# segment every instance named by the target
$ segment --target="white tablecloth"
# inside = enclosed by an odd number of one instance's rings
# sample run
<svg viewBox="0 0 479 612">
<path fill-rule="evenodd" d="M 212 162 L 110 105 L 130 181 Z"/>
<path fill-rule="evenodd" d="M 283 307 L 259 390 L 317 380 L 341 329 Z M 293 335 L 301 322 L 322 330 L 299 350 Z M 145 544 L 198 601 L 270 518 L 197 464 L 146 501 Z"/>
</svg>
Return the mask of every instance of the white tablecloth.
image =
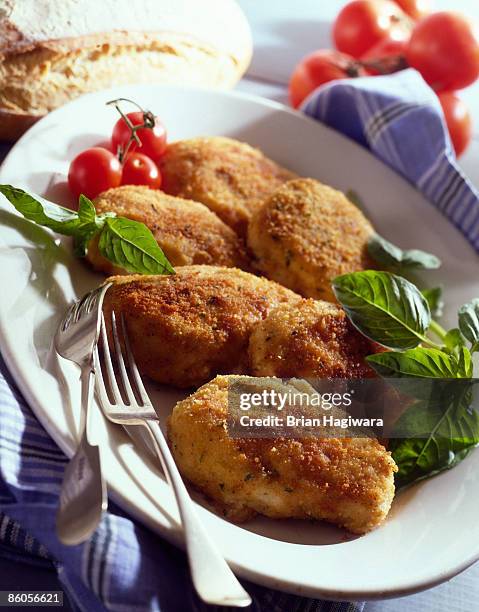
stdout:
<svg viewBox="0 0 479 612">
<path fill-rule="evenodd" d="M 249 18 L 253 30 L 254 44 L 254 57 L 246 78 L 239 84 L 238 89 L 284 102 L 288 101 L 286 86 L 291 71 L 299 59 L 316 48 L 330 47 L 330 26 L 333 18 L 345 1 L 341 0 L 238 0 Z M 366 606 L 366 612 L 479 612 L 479 567 L 478 563 L 449 582 L 419 594 L 398 599 L 369 602 Z M 461 160 L 461 164 L 475 184 L 479 186 L 479 82 L 461 93 L 472 111 L 475 124 L 473 143 Z M 460 11 L 479 20 L 479 0 L 435 0 L 435 7 L 442 10 L 451 9 Z M 395 552 L 384 550 L 385 557 Z M 452 532 L 443 537 L 455 537 Z"/>
</svg>

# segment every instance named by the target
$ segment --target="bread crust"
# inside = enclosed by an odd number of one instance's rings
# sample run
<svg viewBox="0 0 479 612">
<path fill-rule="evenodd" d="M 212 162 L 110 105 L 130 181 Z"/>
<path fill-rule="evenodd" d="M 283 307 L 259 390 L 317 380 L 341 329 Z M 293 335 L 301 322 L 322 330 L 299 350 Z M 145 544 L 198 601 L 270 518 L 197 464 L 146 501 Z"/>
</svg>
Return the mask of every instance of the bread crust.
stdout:
<svg viewBox="0 0 479 612">
<path fill-rule="evenodd" d="M 231 88 L 243 74 L 250 62 L 252 50 L 251 38 L 246 22 L 241 24 L 238 40 L 230 47 L 223 43 L 220 36 L 215 37 L 208 31 L 194 32 L 190 24 L 181 31 L 158 29 L 148 31 L 141 29 L 116 29 L 48 39 L 49 26 L 40 29 L 36 37 L 26 27 L 24 32 L 6 16 L 0 21 L 0 140 L 14 140 L 46 113 L 80 95 L 115 85 L 134 83 L 161 83 L 194 85 L 216 88 Z M 153 4 L 157 13 L 161 12 L 161 5 L 172 6 L 169 0 Z M 240 11 L 232 2 L 232 15 Z M 162 18 L 157 15 L 152 24 L 157 25 Z M 81 28 L 72 26 L 69 30 L 81 32 Z M 54 34 L 62 30 L 51 25 Z M 148 0 L 141 0 L 146 5 Z"/>
</svg>

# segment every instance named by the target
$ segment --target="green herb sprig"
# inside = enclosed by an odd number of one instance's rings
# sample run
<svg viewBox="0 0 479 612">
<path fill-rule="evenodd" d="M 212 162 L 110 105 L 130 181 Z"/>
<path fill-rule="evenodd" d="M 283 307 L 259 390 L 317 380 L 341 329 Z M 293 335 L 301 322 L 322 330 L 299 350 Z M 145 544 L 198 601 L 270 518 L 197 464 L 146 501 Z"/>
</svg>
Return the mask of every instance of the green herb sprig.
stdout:
<svg viewBox="0 0 479 612">
<path fill-rule="evenodd" d="M 471 407 L 474 381 L 472 353 L 479 351 L 479 298 L 459 308 L 458 327 L 447 331 L 433 318 L 430 312 L 442 309 L 440 288 L 422 292 L 411 282 L 390 272 L 368 270 L 335 277 L 332 283 L 335 294 L 354 326 L 371 340 L 393 350 L 368 356 L 367 360 L 380 376 L 391 378 L 407 378 L 452 380 L 469 379 L 472 384 L 460 387 L 460 393 L 454 387 L 446 406 L 432 406 L 427 401 L 417 402 L 408 407 L 400 419 L 402 425 L 410 423 L 409 431 L 417 432 L 415 437 L 392 439 L 389 446 L 399 469 L 395 483 L 401 487 L 431 476 L 456 465 L 479 443 L 479 417 L 477 411 Z"/>
<path fill-rule="evenodd" d="M 96 214 L 95 208 L 90 199 L 82 194 L 79 199 L 79 206 L 77 212 L 68 209 L 49 201 L 36 199 L 21 189 L 8 185 L 0 185 L 0 191 L 16 209 L 28 220 L 51 229 L 55 232 L 73 238 L 75 255 L 79 257 L 86 256 L 90 242 L 94 237 L 98 236 L 98 246 L 100 254 L 116 266 L 120 267 L 130 273 L 149 274 L 174 274 L 174 270 L 149 229 L 142 223 L 122 217 L 118 217 L 113 213 Z"/>
<path fill-rule="evenodd" d="M 429 270 L 438 269 L 441 265 L 441 260 L 434 255 L 418 249 L 414 249 L 404 250 L 385 239 L 378 234 L 375 234 L 369 239 L 367 247 L 369 256 L 384 269 L 393 271 L 397 273 L 402 273 L 412 270 Z"/>
</svg>

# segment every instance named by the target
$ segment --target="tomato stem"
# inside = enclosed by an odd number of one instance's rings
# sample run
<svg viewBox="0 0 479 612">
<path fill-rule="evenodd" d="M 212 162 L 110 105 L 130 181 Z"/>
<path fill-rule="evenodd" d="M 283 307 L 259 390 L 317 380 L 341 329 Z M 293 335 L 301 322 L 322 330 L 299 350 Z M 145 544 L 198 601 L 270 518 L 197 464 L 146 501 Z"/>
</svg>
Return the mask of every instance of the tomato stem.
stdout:
<svg viewBox="0 0 479 612">
<path fill-rule="evenodd" d="M 145 110 L 137 103 L 127 98 L 119 98 L 105 103 L 108 105 L 113 105 L 124 120 L 130 131 L 130 137 L 124 149 L 119 145 L 116 154 L 120 162 L 124 163 L 130 148 L 133 142 L 136 142 L 138 147 L 142 147 L 142 143 L 137 133 L 138 130 L 146 128 L 152 130 L 155 125 L 155 117 L 151 111 Z M 143 124 L 133 125 L 129 118 L 121 109 L 119 103 L 121 102 L 127 102 L 136 106 L 143 115 Z"/>
<path fill-rule="evenodd" d="M 350 78 L 355 78 L 360 76 L 360 70 L 361 66 L 360 62 L 352 61 L 353 62 L 349 62 L 345 68 L 346 75 Z"/>
<path fill-rule="evenodd" d="M 389 74 L 402 70 L 408 67 L 407 61 L 404 55 L 400 54 L 398 55 L 390 56 L 374 59 L 362 61 L 357 61 L 358 65 L 366 69 L 370 68 L 375 70 L 382 75 Z"/>
</svg>

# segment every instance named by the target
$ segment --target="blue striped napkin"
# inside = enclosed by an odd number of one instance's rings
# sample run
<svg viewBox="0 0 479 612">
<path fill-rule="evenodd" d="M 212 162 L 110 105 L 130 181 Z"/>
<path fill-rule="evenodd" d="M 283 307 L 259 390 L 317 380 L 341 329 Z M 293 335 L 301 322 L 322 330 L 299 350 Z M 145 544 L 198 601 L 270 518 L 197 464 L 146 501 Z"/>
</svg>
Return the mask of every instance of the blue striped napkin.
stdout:
<svg viewBox="0 0 479 612">
<path fill-rule="evenodd" d="M 479 252 L 479 192 L 464 175 L 457 164 L 438 99 L 416 70 L 410 69 L 390 75 L 334 81 L 319 88 L 306 99 L 302 106 L 303 112 L 351 138 L 371 150 L 373 154 L 407 179 L 460 230 L 475 249 Z"/>
</svg>

